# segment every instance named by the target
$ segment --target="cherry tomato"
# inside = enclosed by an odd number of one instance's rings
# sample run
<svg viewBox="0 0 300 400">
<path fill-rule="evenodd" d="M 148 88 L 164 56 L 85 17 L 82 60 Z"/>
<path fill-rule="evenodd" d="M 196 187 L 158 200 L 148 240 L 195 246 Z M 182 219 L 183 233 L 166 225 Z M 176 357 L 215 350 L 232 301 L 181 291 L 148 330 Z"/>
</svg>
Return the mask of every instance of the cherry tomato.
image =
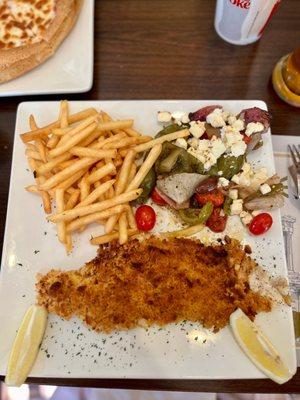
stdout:
<svg viewBox="0 0 300 400">
<path fill-rule="evenodd" d="M 251 136 L 247 136 L 246 134 L 242 134 L 243 136 L 243 141 L 248 145 L 251 141 L 252 140 Z"/>
<path fill-rule="evenodd" d="M 154 188 L 151 194 L 151 198 L 153 201 L 154 202 L 159 205 L 162 206 L 167 204 L 166 202 L 161 196 L 158 192 L 156 188 Z"/>
<path fill-rule="evenodd" d="M 218 232 L 216 233 L 223 232 L 225 229 L 228 217 L 225 215 L 220 215 L 220 214 L 222 210 L 221 208 L 214 208 L 214 209 L 211 215 L 208 219 L 206 223 L 206 227 L 207 226 L 214 232 Z"/>
<path fill-rule="evenodd" d="M 155 225 L 156 221 L 156 214 L 152 207 L 148 205 L 143 205 L 139 207 L 138 207 L 135 214 L 135 217 L 138 229 L 144 231 L 148 231 L 152 229 Z"/>
<path fill-rule="evenodd" d="M 212 202 L 214 206 L 219 207 L 224 203 L 224 196 L 222 192 L 218 189 L 214 189 L 206 193 L 200 194 L 196 193 L 195 196 L 195 197 L 197 201 L 200 205 L 204 205 L 208 202 Z"/>
<path fill-rule="evenodd" d="M 273 220 L 270 214 L 266 213 L 261 213 L 254 217 L 249 225 L 249 229 L 252 234 L 255 235 L 260 235 L 268 231 L 271 227 L 273 223 Z"/>
</svg>

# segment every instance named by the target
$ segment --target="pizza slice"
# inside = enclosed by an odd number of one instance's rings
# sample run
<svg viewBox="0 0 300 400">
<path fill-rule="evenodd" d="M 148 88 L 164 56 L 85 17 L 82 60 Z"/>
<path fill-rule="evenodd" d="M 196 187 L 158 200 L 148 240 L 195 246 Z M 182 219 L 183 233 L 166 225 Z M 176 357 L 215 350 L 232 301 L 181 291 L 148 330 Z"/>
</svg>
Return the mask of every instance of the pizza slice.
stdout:
<svg viewBox="0 0 300 400">
<path fill-rule="evenodd" d="M 2 0 L 0 3 L 0 83 L 6 82 L 23 74 L 41 64 L 53 54 L 70 31 L 76 22 L 81 6 L 82 0 Z"/>
</svg>

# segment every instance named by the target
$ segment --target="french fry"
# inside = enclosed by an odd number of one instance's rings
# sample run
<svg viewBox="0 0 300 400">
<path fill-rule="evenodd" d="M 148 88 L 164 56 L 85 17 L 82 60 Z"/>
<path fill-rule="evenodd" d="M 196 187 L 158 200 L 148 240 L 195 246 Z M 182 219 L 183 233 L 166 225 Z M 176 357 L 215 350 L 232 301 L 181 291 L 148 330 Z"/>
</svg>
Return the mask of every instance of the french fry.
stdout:
<svg viewBox="0 0 300 400">
<path fill-rule="evenodd" d="M 135 130 L 131 128 L 126 128 L 128 129 L 125 129 L 126 134 L 127 134 L 132 137 L 143 136 L 140 133 Z"/>
<path fill-rule="evenodd" d="M 120 170 L 119 176 L 118 176 L 116 184 L 116 195 L 123 193 L 128 184 L 128 180 L 130 171 L 131 170 L 131 166 L 135 157 L 135 153 L 132 149 L 127 155 Z M 106 233 L 111 233 L 117 221 L 118 217 L 116 216 L 111 216 L 113 217 L 109 218 L 105 226 L 105 229 Z"/>
<path fill-rule="evenodd" d="M 63 187 L 61 187 L 65 189 L 65 192 L 66 194 L 70 194 L 74 193 L 74 191 L 78 190 L 74 188 L 75 187 L 70 186 L 67 188 L 66 189 Z"/>
<path fill-rule="evenodd" d="M 131 183 L 131 182 L 135 176 L 137 171 L 137 166 L 134 162 L 131 166 L 131 167 L 128 179 L 128 184 Z"/>
<path fill-rule="evenodd" d="M 81 159 L 77 161 L 72 165 L 66 168 L 58 173 L 54 175 L 50 178 L 46 180 L 46 182 L 41 185 L 40 190 L 47 190 L 52 188 L 70 177 L 77 172 L 89 166 L 94 163 L 96 159 L 87 157 Z"/>
<path fill-rule="evenodd" d="M 31 158 L 35 160 L 41 161 L 42 160 L 40 155 L 37 150 L 33 150 L 27 149 L 25 151 L 25 155 L 29 158 Z"/>
<path fill-rule="evenodd" d="M 24 133 L 20 135 L 21 138 L 24 143 L 33 141 L 34 140 L 41 137 L 47 136 L 51 133 L 52 129 L 59 128 L 60 126 L 60 120 L 57 120 L 57 121 L 41 128 L 36 129 L 36 130 Z M 82 121 L 83 120 L 93 115 L 97 115 L 99 113 L 93 108 L 89 108 L 69 116 L 68 117 L 68 123 L 71 124 Z"/>
<path fill-rule="evenodd" d="M 83 140 L 79 143 L 77 144 L 82 147 L 86 147 L 90 145 L 92 143 L 96 141 L 99 137 L 99 135 L 103 135 L 104 133 L 105 132 L 101 132 L 96 128 L 94 132 L 89 135 L 91 136 L 89 136 Z"/>
<path fill-rule="evenodd" d="M 81 227 L 97 221 L 100 219 L 107 218 L 111 216 L 111 215 L 118 214 L 124 211 L 126 212 L 127 211 L 129 206 L 127 205 L 119 205 L 112 207 L 102 211 L 93 213 L 79 218 L 71 222 L 67 225 L 67 232 L 71 232 L 80 229 Z"/>
<path fill-rule="evenodd" d="M 61 170 L 66 168 L 73 164 L 75 164 L 73 163 L 77 161 L 77 159 L 76 158 L 66 161 L 63 162 L 58 165 L 58 166 Z"/>
<path fill-rule="evenodd" d="M 137 153 L 142 152 L 149 149 L 154 147 L 156 145 L 161 144 L 167 141 L 172 141 L 178 139 L 176 138 L 181 138 L 189 136 L 189 131 L 188 129 L 184 129 L 179 131 L 178 131 L 168 134 L 165 135 L 155 139 L 153 139 L 145 143 L 135 146 L 134 149 Z"/>
<path fill-rule="evenodd" d="M 42 200 L 44 210 L 46 214 L 50 214 L 52 211 L 50 194 L 46 191 L 40 191 L 40 193 Z M 44 182 L 47 179 L 43 176 L 39 176 L 41 177 L 36 178 L 36 182 L 39 184 Z"/>
<path fill-rule="evenodd" d="M 72 241 L 72 237 L 70 233 L 67 233 L 66 236 L 66 241 L 65 245 L 67 254 L 71 252 L 73 247 Z"/>
<path fill-rule="evenodd" d="M 31 193 L 33 193 L 39 195 L 40 195 L 40 191 L 38 189 L 37 185 L 29 185 L 25 187 L 25 190 Z"/>
<path fill-rule="evenodd" d="M 108 157 L 111 158 L 115 158 L 117 154 L 116 150 L 115 149 L 103 150 L 99 150 L 88 148 L 77 146 L 75 146 L 69 150 L 70 153 L 79 157 L 95 157 L 99 159 Z"/>
<path fill-rule="evenodd" d="M 63 100 L 65 101 L 61 101 L 60 106 L 60 111 L 59 115 L 60 127 L 62 129 L 66 129 L 68 126 L 68 105 L 67 101 Z M 53 132 L 53 133 L 50 139 L 47 144 L 48 148 L 53 149 L 60 143 L 60 137 Z"/>
<path fill-rule="evenodd" d="M 35 142 L 35 147 L 38 152 L 42 160 L 45 164 L 47 161 L 46 147 L 44 145 L 42 140 L 41 139 L 37 139 Z M 30 129 L 33 130 L 37 129 L 38 127 L 36 123 L 35 119 L 33 115 L 30 115 L 29 120 Z"/>
<path fill-rule="evenodd" d="M 137 230 L 137 226 L 134 214 L 132 208 L 133 207 L 130 207 L 127 213 L 127 218 L 130 229 L 131 228 L 135 230 Z"/>
<path fill-rule="evenodd" d="M 29 143 L 24 144 L 26 145 L 26 149 L 27 149 L 31 150 L 36 151 L 36 146 L 34 144 L 30 143 Z"/>
<path fill-rule="evenodd" d="M 122 193 L 125 189 L 128 184 L 129 175 L 135 158 L 135 154 L 136 154 L 134 150 L 130 150 L 126 156 L 122 165 L 119 175 L 117 179 L 116 188 L 116 193 L 117 195 Z"/>
<path fill-rule="evenodd" d="M 88 196 L 90 191 L 90 185 L 85 176 L 83 176 L 83 177 L 78 185 L 78 186 L 80 190 L 80 199 L 82 203 Z"/>
<path fill-rule="evenodd" d="M 111 199 L 106 200 L 86 206 L 75 208 L 71 210 L 65 211 L 62 213 L 53 214 L 46 219 L 53 222 L 62 221 L 69 221 L 79 217 L 94 213 L 99 212 L 112 207 L 119 205 L 125 204 L 138 198 L 142 192 L 142 189 L 138 189 L 128 192 L 124 193 Z"/>
<path fill-rule="evenodd" d="M 67 128 L 69 123 L 68 122 L 68 116 L 69 112 L 68 107 L 68 103 L 66 100 L 62 100 L 60 104 L 60 117 L 59 115 L 60 123 L 60 127 L 63 129 Z"/>
<path fill-rule="evenodd" d="M 86 168 L 79 171 L 73 175 L 69 177 L 69 178 L 62 182 L 57 185 L 57 188 L 61 188 L 66 190 L 68 189 L 76 182 L 86 173 L 87 169 Z"/>
<path fill-rule="evenodd" d="M 103 178 L 109 175 L 115 175 L 116 173 L 116 169 L 113 163 L 110 163 L 103 166 L 100 166 L 96 171 L 91 173 L 88 178 L 88 182 L 91 184 L 93 184 Z"/>
<path fill-rule="evenodd" d="M 84 120 L 75 126 L 72 127 L 66 134 L 61 137 L 57 147 L 61 147 L 62 146 L 73 137 L 76 136 L 85 129 L 92 124 L 96 124 L 95 129 L 96 129 L 97 124 L 99 117 L 95 115 Z"/>
<path fill-rule="evenodd" d="M 37 191 L 37 195 L 38 194 L 41 196 L 44 210 L 46 214 L 50 214 L 52 212 L 51 201 L 49 193 L 48 193 L 44 191 Z M 42 161 L 46 162 L 47 160 L 47 156 L 45 147 L 41 139 L 37 139 L 35 142 L 35 147 L 36 147 Z M 30 115 L 29 122 L 31 130 L 32 129 L 38 129 L 35 119 L 33 115 Z M 32 164 L 33 171 L 35 171 L 37 164 L 35 160 L 33 158 L 29 158 L 29 164 Z M 40 182 L 42 178 L 40 178 L 39 180 Z M 37 183 L 38 179 L 34 179 L 36 180 Z"/>
<path fill-rule="evenodd" d="M 98 200 L 100 196 L 106 192 L 115 182 L 115 180 L 110 180 L 102 184 L 99 183 L 99 186 L 92 191 L 85 199 L 78 204 L 77 205 L 76 207 L 79 207 L 86 206 L 93 203 Z"/>
<path fill-rule="evenodd" d="M 56 135 L 57 136 L 63 136 L 69 132 L 74 128 L 71 127 L 68 127 L 64 128 L 56 128 L 52 130 L 52 134 Z"/>
<path fill-rule="evenodd" d="M 104 144 L 103 147 L 105 149 L 116 149 L 124 147 L 133 145 L 139 143 L 140 143 L 140 138 L 136 137 L 126 137 L 121 140 L 117 141 L 113 141 L 113 142 L 108 144 Z M 151 138 L 147 138 L 146 142 L 147 141 L 151 140 Z"/>
<path fill-rule="evenodd" d="M 112 130 L 116 129 L 120 129 L 131 128 L 133 124 L 133 120 L 131 119 L 127 119 L 129 120 L 122 120 L 114 121 L 99 123 L 98 128 L 99 130 L 103 132 Z"/>
<path fill-rule="evenodd" d="M 37 169 L 36 169 L 39 174 L 43 175 L 49 172 L 50 172 L 62 162 L 67 161 L 71 158 L 73 157 L 70 153 L 66 153 L 49 161 L 45 164 L 43 164 L 37 167 Z"/>
<path fill-rule="evenodd" d="M 69 116 L 68 101 L 60 101 L 60 110 L 58 120 L 41 128 L 38 127 L 33 116 L 29 117 L 30 131 L 20 135 L 27 148 L 26 153 L 29 165 L 34 174 L 36 184 L 26 187 L 27 191 L 40 195 L 42 199 L 45 212 L 49 214 L 51 210 L 51 199 L 55 199 L 57 212 L 48 216 L 46 219 L 57 224 L 59 240 L 65 245 L 67 252 L 72 251 L 72 241 L 71 232 L 75 231 L 82 232 L 91 222 L 96 222 L 105 226 L 109 234 L 97 239 L 95 243 L 105 243 L 117 238 L 122 245 L 137 232 L 135 218 L 129 202 L 139 197 L 142 192 L 139 186 L 161 152 L 161 143 L 167 140 L 174 140 L 178 137 L 185 137 L 184 131 L 174 133 L 175 137 L 167 135 L 163 138 L 153 139 L 148 136 L 143 136 L 132 128 L 133 124 L 133 119 L 119 120 L 114 120 L 104 112 L 98 113 L 95 109 L 91 108 Z M 143 148 L 150 149 L 149 154 L 138 170 L 135 160 Z"/>
<path fill-rule="evenodd" d="M 139 169 L 137 173 L 129 185 L 126 191 L 130 191 L 134 189 L 139 187 L 145 177 L 156 161 L 160 154 L 162 149 L 162 145 L 160 144 L 156 144 L 150 151 L 147 157 L 144 162 Z"/>
<path fill-rule="evenodd" d="M 168 238 L 175 237 L 186 237 L 191 236 L 201 231 L 204 227 L 204 225 L 203 224 L 199 224 L 197 225 L 191 226 L 187 228 L 175 231 L 167 232 L 160 233 L 160 236 Z"/>
<path fill-rule="evenodd" d="M 80 195 L 80 190 L 76 189 L 71 195 L 67 202 L 65 206 L 65 210 L 69 210 L 74 208 L 78 202 Z"/>
<path fill-rule="evenodd" d="M 37 139 L 35 142 L 36 148 L 41 158 L 41 159 L 45 164 L 47 161 L 47 152 L 46 147 L 41 139 Z"/>
<path fill-rule="evenodd" d="M 94 145 L 93 144 L 93 148 L 100 149 L 105 147 L 103 146 L 109 145 L 113 143 L 115 143 L 121 140 L 122 139 L 126 138 L 126 134 L 125 133 L 121 133 L 110 137 L 103 140 L 103 137 L 100 138 L 102 139 L 97 141 L 99 142 Z"/>
<path fill-rule="evenodd" d="M 94 122 L 89 125 L 75 134 L 65 141 L 62 145 L 58 145 L 55 149 L 50 150 L 49 155 L 52 157 L 56 157 L 66 152 L 79 143 L 93 132 L 97 126 L 97 122 Z"/>
<path fill-rule="evenodd" d="M 133 129 L 131 128 L 127 128 L 123 130 L 125 131 L 125 133 L 130 136 L 133 137 L 137 136 L 141 136 L 142 135 Z M 104 121 L 108 122 L 113 120 L 108 114 L 102 111 L 101 113 L 101 117 L 102 115 Z M 119 129 L 115 129 L 113 130 L 117 133 L 120 133 L 120 131 Z"/>
<path fill-rule="evenodd" d="M 111 241 L 119 239 L 119 232 L 115 232 L 113 233 L 96 237 L 90 239 L 90 243 L 93 245 L 102 245 L 111 242 Z M 134 229 L 129 229 L 128 228 L 127 233 L 129 237 L 138 233 L 138 231 Z"/>
<path fill-rule="evenodd" d="M 53 133 L 47 144 L 47 147 L 50 149 L 54 149 L 57 145 L 58 144 L 60 139 L 59 136 L 58 136 L 54 134 Z"/>
<path fill-rule="evenodd" d="M 126 243 L 128 239 L 127 224 L 127 219 L 126 214 L 127 213 L 123 212 L 120 217 L 119 220 L 119 243 L 122 244 Z M 128 208 L 127 212 L 129 210 L 129 206 Z"/>
<path fill-rule="evenodd" d="M 55 192 L 55 198 L 57 210 L 59 213 L 64 211 L 64 189 L 56 189 Z M 65 243 L 66 241 L 66 235 L 65 222 L 61 221 L 56 224 L 57 226 L 57 230 L 58 238 L 61 243 Z"/>
</svg>

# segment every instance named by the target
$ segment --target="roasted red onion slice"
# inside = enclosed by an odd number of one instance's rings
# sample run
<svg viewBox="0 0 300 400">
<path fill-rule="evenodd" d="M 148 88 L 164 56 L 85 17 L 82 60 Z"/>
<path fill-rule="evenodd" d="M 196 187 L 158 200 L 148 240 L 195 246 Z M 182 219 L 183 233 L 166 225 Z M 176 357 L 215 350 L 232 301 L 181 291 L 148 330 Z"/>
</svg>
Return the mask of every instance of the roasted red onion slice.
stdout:
<svg viewBox="0 0 300 400">
<path fill-rule="evenodd" d="M 271 116 L 268 112 L 257 107 L 252 107 L 254 108 L 245 109 L 241 111 L 237 118 L 243 119 L 244 120 L 246 125 L 251 122 L 259 122 L 263 124 L 264 128 L 265 129 L 259 133 L 264 133 L 269 129 Z"/>
<path fill-rule="evenodd" d="M 244 203 L 244 207 L 248 210 L 273 210 L 282 207 L 284 204 L 284 196 L 280 194 L 276 194 L 273 196 L 263 196 L 255 198 L 249 201 Z"/>
<path fill-rule="evenodd" d="M 207 106 L 200 109 L 195 112 L 189 114 L 189 119 L 192 121 L 206 121 L 206 117 L 211 113 L 217 108 L 223 109 L 223 107 L 219 105 L 210 105 L 212 106 Z"/>
<path fill-rule="evenodd" d="M 211 191 L 217 188 L 218 181 L 218 177 L 209 177 L 199 184 L 196 189 L 195 192 L 199 194 L 203 194 Z"/>
</svg>

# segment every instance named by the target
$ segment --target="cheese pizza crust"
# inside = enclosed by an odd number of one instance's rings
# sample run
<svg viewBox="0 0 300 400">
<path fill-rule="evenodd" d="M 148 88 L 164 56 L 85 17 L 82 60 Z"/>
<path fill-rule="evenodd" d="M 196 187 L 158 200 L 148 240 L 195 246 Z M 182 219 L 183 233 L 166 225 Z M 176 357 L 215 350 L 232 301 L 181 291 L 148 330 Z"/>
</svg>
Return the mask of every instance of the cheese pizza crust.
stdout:
<svg viewBox="0 0 300 400">
<path fill-rule="evenodd" d="M 68 34 L 76 22 L 81 6 L 83 0 L 4 0 L 4 5 L 0 4 L 0 83 L 6 82 L 23 74 L 41 64 L 53 54 Z"/>
</svg>

